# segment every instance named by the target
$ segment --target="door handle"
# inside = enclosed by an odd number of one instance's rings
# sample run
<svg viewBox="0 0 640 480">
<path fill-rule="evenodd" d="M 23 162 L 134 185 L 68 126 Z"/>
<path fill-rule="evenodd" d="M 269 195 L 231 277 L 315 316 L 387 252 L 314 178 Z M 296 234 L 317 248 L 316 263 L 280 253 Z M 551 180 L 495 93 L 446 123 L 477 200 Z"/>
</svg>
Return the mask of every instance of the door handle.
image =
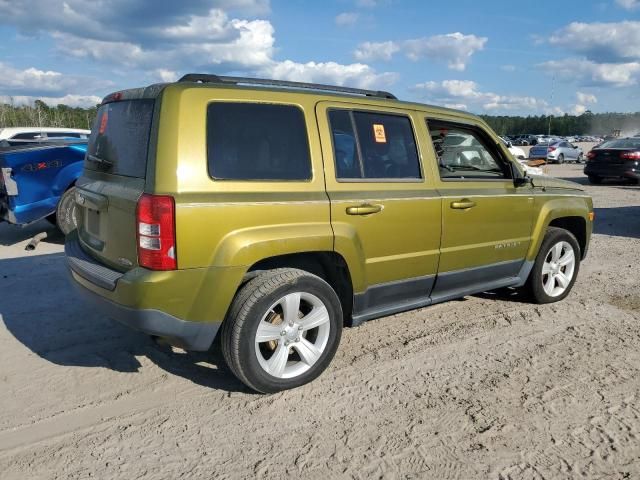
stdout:
<svg viewBox="0 0 640 480">
<path fill-rule="evenodd" d="M 452 202 L 450 205 L 452 209 L 462 209 L 464 210 L 469 209 L 477 205 L 476 204 L 476 203 L 467 199 L 461 199 L 463 200 Z"/>
<path fill-rule="evenodd" d="M 363 205 L 347 207 L 345 212 L 349 215 L 367 215 L 377 213 L 383 210 L 383 205 L 375 205 L 365 204 Z"/>
</svg>

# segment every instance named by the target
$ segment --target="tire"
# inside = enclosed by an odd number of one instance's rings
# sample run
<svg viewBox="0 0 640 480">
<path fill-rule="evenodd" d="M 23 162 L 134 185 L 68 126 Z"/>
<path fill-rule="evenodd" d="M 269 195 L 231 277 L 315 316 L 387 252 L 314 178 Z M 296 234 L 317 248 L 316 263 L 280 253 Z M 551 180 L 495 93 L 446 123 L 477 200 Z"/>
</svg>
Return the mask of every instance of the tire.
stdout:
<svg viewBox="0 0 640 480">
<path fill-rule="evenodd" d="M 343 322 L 342 310 L 339 298 L 331 286 L 319 277 L 299 269 L 285 268 L 263 272 L 245 284 L 237 294 L 222 325 L 221 335 L 222 353 L 229 367 L 236 377 L 251 389 L 263 393 L 272 393 L 301 386 L 317 378 L 327 367 L 333 358 L 340 342 Z M 309 319 L 314 327 L 305 329 L 305 319 Z M 259 327 L 263 335 L 261 343 L 257 338 Z M 291 305 L 290 316 L 286 312 L 286 305 Z"/>
<path fill-rule="evenodd" d="M 55 222 L 61 232 L 65 235 L 67 235 L 77 228 L 76 208 L 75 197 L 76 187 L 71 187 L 61 196 L 56 209 L 55 218 Z"/>
<path fill-rule="evenodd" d="M 581 255 L 580 247 L 574 235 L 566 230 L 554 227 L 549 227 L 544 238 L 525 287 L 534 302 L 541 304 L 556 302 L 564 299 L 570 292 L 578 275 Z M 564 275 L 559 278 L 559 274 Z M 563 261 L 567 263 L 562 265 Z"/>
<path fill-rule="evenodd" d="M 597 185 L 602 183 L 602 177 L 601 177 L 594 175 L 588 175 L 588 179 L 591 184 L 593 184 Z"/>
<path fill-rule="evenodd" d="M 581 152 L 578 156 L 577 161 L 577 163 L 581 164 L 584 163 L 584 157 L 582 153 Z"/>
<path fill-rule="evenodd" d="M 556 163 L 561 164 L 565 163 L 564 162 L 564 156 L 565 155 L 561 154 L 557 157 Z"/>
</svg>

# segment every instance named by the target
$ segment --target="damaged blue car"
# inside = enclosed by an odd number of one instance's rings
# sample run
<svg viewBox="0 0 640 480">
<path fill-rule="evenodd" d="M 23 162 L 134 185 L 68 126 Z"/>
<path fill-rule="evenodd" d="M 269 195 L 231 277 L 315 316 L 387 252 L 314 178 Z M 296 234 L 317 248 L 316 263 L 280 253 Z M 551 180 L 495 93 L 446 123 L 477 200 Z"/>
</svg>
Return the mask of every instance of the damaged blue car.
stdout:
<svg viewBox="0 0 640 480">
<path fill-rule="evenodd" d="M 37 141 L 0 141 L 0 220 L 19 225 L 26 225 L 44 218 L 57 225 L 65 235 L 75 228 L 75 182 L 81 174 L 87 147 L 87 139 L 61 139 L 61 140 L 41 142 Z"/>
</svg>

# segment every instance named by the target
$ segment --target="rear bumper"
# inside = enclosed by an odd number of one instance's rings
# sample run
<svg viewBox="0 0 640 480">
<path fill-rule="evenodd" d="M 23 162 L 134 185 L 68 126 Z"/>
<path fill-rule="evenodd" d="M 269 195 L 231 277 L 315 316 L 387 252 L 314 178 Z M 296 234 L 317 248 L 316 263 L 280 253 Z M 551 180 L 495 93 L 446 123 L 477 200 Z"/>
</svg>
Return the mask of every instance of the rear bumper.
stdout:
<svg viewBox="0 0 640 480">
<path fill-rule="evenodd" d="M 640 168 L 632 163 L 626 164 L 622 163 L 618 164 L 601 164 L 592 162 L 588 162 L 585 167 L 584 172 L 587 175 L 591 175 L 606 178 L 626 178 L 640 180 Z"/>
<path fill-rule="evenodd" d="M 110 269 L 97 261 L 85 253 L 80 246 L 76 234 L 68 235 L 65 245 L 65 253 L 67 257 L 67 264 L 75 286 L 81 295 L 87 299 L 90 303 L 107 316 L 136 330 L 155 336 L 161 337 L 171 344 L 188 350 L 199 351 L 205 351 L 209 349 L 221 325 L 221 321 L 188 321 L 156 308 L 142 308 L 135 305 L 127 305 L 111 299 L 107 296 L 118 298 L 118 294 L 125 296 L 119 289 L 130 290 L 135 287 L 125 279 L 126 274 Z"/>
</svg>

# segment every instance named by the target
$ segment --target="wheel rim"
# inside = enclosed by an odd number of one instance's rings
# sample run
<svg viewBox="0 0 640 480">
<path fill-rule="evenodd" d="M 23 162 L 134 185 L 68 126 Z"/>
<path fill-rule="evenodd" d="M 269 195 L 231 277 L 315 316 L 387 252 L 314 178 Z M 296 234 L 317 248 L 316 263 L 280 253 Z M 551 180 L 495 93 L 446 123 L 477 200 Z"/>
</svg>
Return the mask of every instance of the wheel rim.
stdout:
<svg viewBox="0 0 640 480">
<path fill-rule="evenodd" d="M 542 283 L 545 293 L 551 297 L 556 297 L 562 295 L 568 288 L 574 275 L 576 262 L 574 249 L 567 241 L 561 241 L 551 247 L 546 256 L 542 268 Z"/>
<path fill-rule="evenodd" d="M 311 368 L 321 357 L 328 343 L 330 332 L 330 319 L 328 311 L 323 302 L 316 296 L 306 292 L 295 292 L 286 295 L 273 303 L 261 319 L 256 332 L 255 341 L 255 349 L 258 361 L 265 372 L 274 377 L 284 379 L 299 376 Z"/>
</svg>

